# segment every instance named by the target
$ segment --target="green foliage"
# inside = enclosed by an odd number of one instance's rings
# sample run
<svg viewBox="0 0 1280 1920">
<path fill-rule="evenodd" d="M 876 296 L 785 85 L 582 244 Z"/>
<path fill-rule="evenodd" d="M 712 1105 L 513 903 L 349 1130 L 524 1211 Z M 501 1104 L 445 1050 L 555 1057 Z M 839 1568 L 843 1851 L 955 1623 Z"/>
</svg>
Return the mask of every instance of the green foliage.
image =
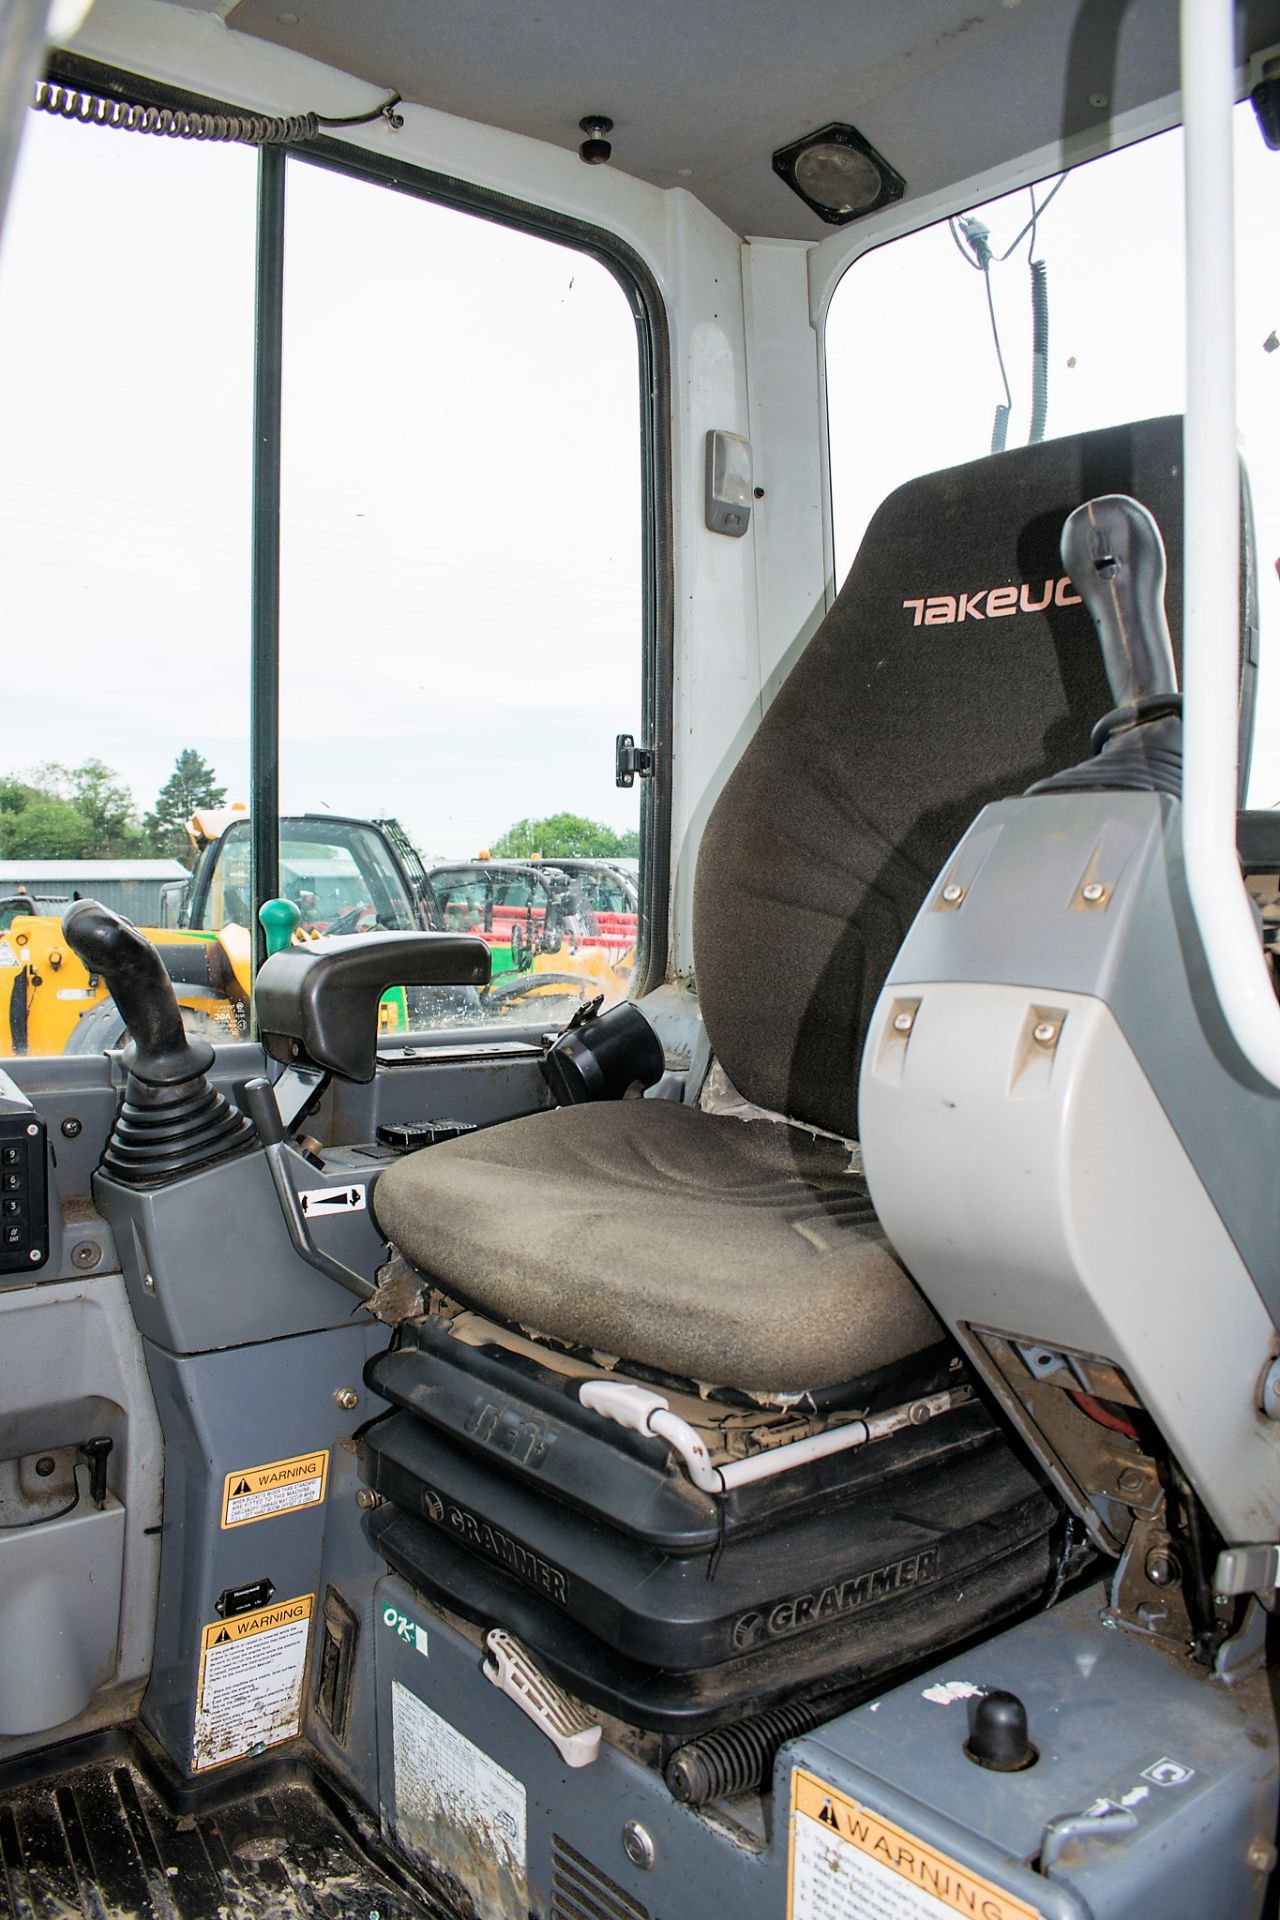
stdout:
<svg viewBox="0 0 1280 1920">
<path fill-rule="evenodd" d="M 6 858 L 68 859 L 94 857 L 96 846 L 91 825 L 73 803 L 56 796 L 33 792 L 29 803 L 17 809 L 0 811 L 0 853 Z"/>
<path fill-rule="evenodd" d="M 90 758 L 73 769 L 54 763 L 38 770 L 37 777 L 45 791 L 66 797 L 88 824 L 91 844 L 82 857 L 107 858 L 140 857 L 148 852 L 131 791 L 116 781 L 114 771 L 98 758 Z"/>
<path fill-rule="evenodd" d="M 159 793 L 154 810 L 146 815 L 145 827 L 151 848 L 156 854 L 180 859 L 190 867 L 193 858 L 186 830 L 186 821 L 197 808 L 222 806 L 226 798 L 226 789 L 217 784 L 214 771 L 194 748 L 185 748 L 177 755 L 173 771 Z"/>
<path fill-rule="evenodd" d="M 194 807 L 222 804 L 226 793 L 198 752 L 188 748 L 178 755 L 174 770 L 157 798 L 155 809 L 141 822 L 133 795 L 103 760 L 91 757 L 73 768 L 52 761 L 27 772 L 0 776 L 0 857 L 8 859 L 120 859 L 155 855 L 185 857 L 189 852 L 184 823 Z"/>
<path fill-rule="evenodd" d="M 638 856 L 638 833 L 635 829 L 621 834 L 603 823 L 567 812 L 562 812 L 540 819 L 522 818 L 489 844 L 489 851 L 493 858 L 522 859 L 538 856 L 548 860 L 556 858 L 617 858 Z"/>
</svg>

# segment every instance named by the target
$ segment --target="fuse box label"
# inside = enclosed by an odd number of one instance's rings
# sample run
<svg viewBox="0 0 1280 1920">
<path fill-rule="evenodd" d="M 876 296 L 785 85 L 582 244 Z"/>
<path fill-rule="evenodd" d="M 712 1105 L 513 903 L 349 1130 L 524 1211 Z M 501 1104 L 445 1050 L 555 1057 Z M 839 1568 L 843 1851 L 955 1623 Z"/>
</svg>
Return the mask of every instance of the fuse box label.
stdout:
<svg viewBox="0 0 1280 1920">
<path fill-rule="evenodd" d="M 193 1751 L 193 1770 L 214 1768 L 292 1739 L 300 1732 L 303 1685 L 315 1595 L 307 1594 L 203 1627 Z"/>
<path fill-rule="evenodd" d="M 224 1481 L 221 1528 L 228 1529 L 321 1505 L 326 1497 L 329 1459 L 329 1450 L 321 1449 L 304 1455 L 229 1472 Z"/>
<path fill-rule="evenodd" d="M 787 1920 L 955 1920 L 1044 1920 L 1040 1911 L 806 1771 L 798 1768 L 793 1775 Z"/>
</svg>

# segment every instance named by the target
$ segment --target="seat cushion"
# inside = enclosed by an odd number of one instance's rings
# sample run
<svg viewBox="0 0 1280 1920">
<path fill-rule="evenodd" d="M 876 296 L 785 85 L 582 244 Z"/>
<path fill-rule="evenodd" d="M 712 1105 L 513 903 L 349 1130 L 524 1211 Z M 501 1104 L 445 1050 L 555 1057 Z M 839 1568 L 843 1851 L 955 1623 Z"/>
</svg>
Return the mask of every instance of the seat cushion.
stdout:
<svg viewBox="0 0 1280 1920">
<path fill-rule="evenodd" d="M 698 1381 L 755 1391 L 797 1391 L 845 1382 L 940 1341 L 944 1332 L 886 1244 L 862 1177 L 849 1171 L 849 1149 L 780 1124 L 715 1116 L 665 1101 L 632 1100 L 553 1109 L 424 1149 L 386 1170 L 374 1189 L 377 1221 L 394 1244 L 449 1295 L 513 1325 Z"/>
</svg>

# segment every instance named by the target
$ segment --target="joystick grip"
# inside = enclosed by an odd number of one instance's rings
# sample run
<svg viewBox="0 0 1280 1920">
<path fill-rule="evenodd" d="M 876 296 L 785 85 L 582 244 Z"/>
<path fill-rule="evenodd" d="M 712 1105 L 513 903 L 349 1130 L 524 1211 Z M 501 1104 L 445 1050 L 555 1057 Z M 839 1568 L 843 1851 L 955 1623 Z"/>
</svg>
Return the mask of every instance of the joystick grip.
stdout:
<svg viewBox="0 0 1280 1920">
<path fill-rule="evenodd" d="M 205 1041 L 186 1035 L 172 984 L 158 951 L 131 924 L 95 900 L 74 903 L 63 920 L 63 935 L 89 972 L 101 976 L 128 1029 L 131 1041 L 123 1059 L 133 1077 L 149 1086 L 171 1086 L 198 1078 L 214 1063 L 214 1049 Z"/>
<path fill-rule="evenodd" d="M 1129 708 L 1151 697 L 1177 694 L 1177 676 L 1164 606 L 1166 572 L 1165 551 L 1157 523 L 1145 507 L 1128 496 L 1117 494 L 1090 499 L 1070 514 L 1064 525 L 1061 540 L 1062 562 L 1094 621 L 1116 707 Z"/>
</svg>

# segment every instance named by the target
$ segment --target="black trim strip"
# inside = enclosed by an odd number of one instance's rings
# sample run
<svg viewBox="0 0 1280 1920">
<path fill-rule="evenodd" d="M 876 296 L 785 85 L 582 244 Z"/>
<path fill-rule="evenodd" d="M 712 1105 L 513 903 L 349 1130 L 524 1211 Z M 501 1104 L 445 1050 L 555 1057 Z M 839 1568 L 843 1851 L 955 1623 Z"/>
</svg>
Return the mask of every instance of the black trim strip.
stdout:
<svg viewBox="0 0 1280 1920">
<path fill-rule="evenodd" d="M 285 194 L 285 157 L 280 147 L 264 146 L 259 153 L 255 327 L 250 726 L 252 977 L 266 957 L 265 936 L 257 915 L 259 906 L 279 893 L 279 657 L 282 355 Z"/>
</svg>

